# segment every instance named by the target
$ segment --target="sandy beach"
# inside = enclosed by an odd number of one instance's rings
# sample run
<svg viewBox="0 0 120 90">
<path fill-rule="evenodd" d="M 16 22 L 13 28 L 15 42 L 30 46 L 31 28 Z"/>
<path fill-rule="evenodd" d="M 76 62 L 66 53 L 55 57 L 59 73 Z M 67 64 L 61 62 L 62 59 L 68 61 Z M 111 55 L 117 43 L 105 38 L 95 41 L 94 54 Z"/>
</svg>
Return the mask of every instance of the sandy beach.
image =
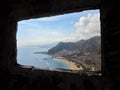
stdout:
<svg viewBox="0 0 120 90">
<path fill-rule="evenodd" d="M 57 60 L 61 61 L 70 65 L 70 69 L 73 70 L 82 70 L 82 67 L 78 68 L 80 67 L 76 67 L 78 66 L 74 63 L 76 62 L 70 62 L 70 61 L 63 58 L 57 58 Z"/>
</svg>

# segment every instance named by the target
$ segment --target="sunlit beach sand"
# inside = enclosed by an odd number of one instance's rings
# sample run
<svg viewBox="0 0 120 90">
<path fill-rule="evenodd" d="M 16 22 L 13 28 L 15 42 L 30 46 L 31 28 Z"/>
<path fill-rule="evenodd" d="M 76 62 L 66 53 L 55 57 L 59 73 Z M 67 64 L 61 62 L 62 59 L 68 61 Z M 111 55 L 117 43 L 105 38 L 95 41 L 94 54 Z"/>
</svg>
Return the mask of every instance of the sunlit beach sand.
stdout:
<svg viewBox="0 0 120 90">
<path fill-rule="evenodd" d="M 70 62 L 70 61 L 63 58 L 59 59 L 61 58 L 58 58 L 56 59 L 62 62 L 66 63 L 70 65 L 70 70 L 83 70 L 83 68 L 82 67 L 78 67 L 75 62 Z"/>
</svg>

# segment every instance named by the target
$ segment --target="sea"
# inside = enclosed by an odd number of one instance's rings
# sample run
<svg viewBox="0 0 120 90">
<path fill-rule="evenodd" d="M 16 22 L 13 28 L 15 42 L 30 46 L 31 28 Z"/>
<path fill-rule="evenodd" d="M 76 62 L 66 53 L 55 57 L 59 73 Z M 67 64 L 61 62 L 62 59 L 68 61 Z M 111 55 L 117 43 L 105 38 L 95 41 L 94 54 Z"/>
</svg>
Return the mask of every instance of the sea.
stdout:
<svg viewBox="0 0 120 90">
<path fill-rule="evenodd" d="M 35 52 L 47 52 L 49 48 L 42 47 L 38 46 L 20 46 L 22 47 L 18 47 L 17 50 L 17 63 L 22 65 L 33 66 L 37 68 L 44 69 L 54 70 L 58 68 L 63 69 L 70 69 L 70 65 L 54 58 L 52 58 L 52 55 L 45 54 L 41 53 L 37 54 L 39 53 L 36 54 Z"/>
</svg>

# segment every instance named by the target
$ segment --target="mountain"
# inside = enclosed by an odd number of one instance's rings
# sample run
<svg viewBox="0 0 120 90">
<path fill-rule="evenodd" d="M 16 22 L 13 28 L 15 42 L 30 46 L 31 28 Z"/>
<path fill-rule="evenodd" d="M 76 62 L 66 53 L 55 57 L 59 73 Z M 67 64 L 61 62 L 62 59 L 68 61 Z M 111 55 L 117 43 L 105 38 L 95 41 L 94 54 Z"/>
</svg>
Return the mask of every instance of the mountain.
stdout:
<svg viewBox="0 0 120 90">
<path fill-rule="evenodd" d="M 70 52 L 77 51 L 77 52 L 86 53 L 88 52 L 93 53 L 100 53 L 101 47 L 101 41 L 100 36 L 95 36 L 86 40 L 80 40 L 76 42 L 61 42 L 59 43 L 54 47 L 48 50 L 48 54 L 55 55 L 53 54 L 68 52 L 66 51 Z"/>
<path fill-rule="evenodd" d="M 47 54 L 51 54 L 53 58 L 64 58 L 69 61 L 75 62 L 78 65 L 83 67 L 86 72 L 86 70 L 89 71 L 100 71 L 101 69 L 101 41 L 100 36 L 95 36 L 93 37 L 92 37 L 86 40 L 80 40 L 76 42 L 61 42 L 57 44 L 57 45 L 52 48 L 48 50 Z"/>
</svg>

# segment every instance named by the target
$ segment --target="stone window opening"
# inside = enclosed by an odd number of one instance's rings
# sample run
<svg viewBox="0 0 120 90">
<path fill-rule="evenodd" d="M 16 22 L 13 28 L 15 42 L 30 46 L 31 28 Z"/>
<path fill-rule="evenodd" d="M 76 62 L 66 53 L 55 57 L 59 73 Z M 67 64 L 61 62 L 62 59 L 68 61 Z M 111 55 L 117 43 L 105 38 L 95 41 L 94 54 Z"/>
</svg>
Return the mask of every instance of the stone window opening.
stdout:
<svg viewBox="0 0 120 90">
<path fill-rule="evenodd" d="M 57 70 L 55 70 L 55 71 L 62 71 L 63 72 L 65 70 L 65 72 L 72 72 L 72 73 L 75 72 L 75 73 L 78 72 L 78 71 L 75 70 L 57 69 Z M 31 65 L 31 66 L 28 65 L 28 66 L 27 65 L 23 65 L 18 63 L 19 65 L 21 65 L 22 67 L 31 68 L 32 67 L 32 68 L 40 69 L 41 70 L 42 68 L 40 68 L 39 67 L 37 68 Z M 89 71 L 89 72 L 87 72 L 89 75 L 90 71 L 94 71 L 96 69 L 93 67 L 92 66 L 90 68 L 86 68 L 87 71 Z M 91 63 L 92 64 L 92 62 L 90 62 L 90 60 L 84 60 L 84 62 L 86 62 L 87 64 L 90 64 Z M 89 54 L 89 52 L 86 52 L 84 53 L 84 56 L 90 56 L 88 55 Z M 36 53 L 36 54 L 43 53 L 43 52 L 40 52 L 37 50 L 38 52 L 35 51 L 35 52 L 32 53 Z M 101 70 L 100 71 L 96 72 L 97 74 L 101 75 Z M 49 70 L 49 67 L 48 68 L 43 68 L 43 70 Z M 81 74 L 85 72 L 80 72 Z M 98 57 L 101 59 L 101 56 Z M 89 18 L 89 15 L 88 18 Z M 54 16 L 53 16 L 54 17 Z M 44 19 L 43 19 L 44 20 Z M 29 24 L 29 23 L 28 24 Z M 101 42 L 100 42 L 101 43 Z M 101 64 L 101 63 L 100 63 Z M 54 70 L 53 70 L 54 71 Z M 93 73 L 92 74 L 93 74 Z"/>
</svg>

